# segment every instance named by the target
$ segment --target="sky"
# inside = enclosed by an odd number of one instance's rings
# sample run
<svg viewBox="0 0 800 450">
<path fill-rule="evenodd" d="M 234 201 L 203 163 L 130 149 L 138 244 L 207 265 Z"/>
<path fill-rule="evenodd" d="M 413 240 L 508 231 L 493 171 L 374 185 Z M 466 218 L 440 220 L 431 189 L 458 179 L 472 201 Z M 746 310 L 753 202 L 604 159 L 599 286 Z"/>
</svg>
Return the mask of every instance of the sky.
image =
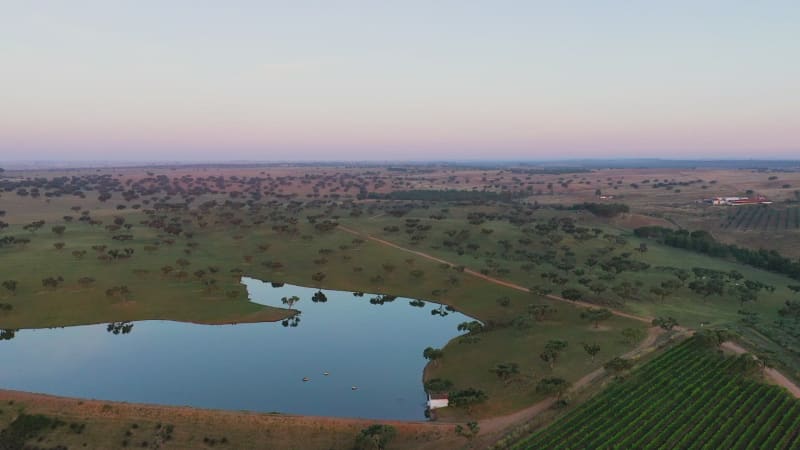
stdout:
<svg viewBox="0 0 800 450">
<path fill-rule="evenodd" d="M 405 0 L 401 1 L 89 0 L 2 0 L 0 19 L 0 160 L 262 160 L 543 159 L 633 157 L 690 158 L 799 158 L 800 150 L 800 1 L 602 1 Z"/>
</svg>

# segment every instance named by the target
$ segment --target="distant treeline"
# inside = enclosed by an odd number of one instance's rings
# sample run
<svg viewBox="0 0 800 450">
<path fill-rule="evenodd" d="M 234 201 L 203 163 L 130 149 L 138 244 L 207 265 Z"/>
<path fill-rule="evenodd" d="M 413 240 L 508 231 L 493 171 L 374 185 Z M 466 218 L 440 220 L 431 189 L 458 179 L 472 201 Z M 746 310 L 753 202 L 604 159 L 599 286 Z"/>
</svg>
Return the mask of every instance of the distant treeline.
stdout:
<svg viewBox="0 0 800 450">
<path fill-rule="evenodd" d="M 463 190 L 406 190 L 404 191 L 396 191 L 384 194 L 380 193 L 368 193 L 366 198 L 373 199 L 406 200 L 435 201 L 507 201 L 512 199 L 519 195 L 509 192 L 503 192 Z"/>
<path fill-rule="evenodd" d="M 516 174 L 537 175 L 552 175 L 575 174 L 590 173 L 594 171 L 592 169 L 576 167 L 549 167 L 547 168 L 536 168 L 532 169 L 522 168 L 515 168 L 507 169 L 512 173 Z"/>
<path fill-rule="evenodd" d="M 594 215 L 601 217 L 608 218 L 614 217 L 620 214 L 629 212 L 630 210 L 629 205 L 618 203 L 597 203 L 583 202 L 585 203 L 575 204 L 571 206 L 555 205 L 551 206 L 551 208 L 559 210 L 585 210 L 590 212 Z"/>
<path fill-rule="evenodd" d="M 639 227 L 634 230 L 635 235 L 642 238 L 655 239 L 659 242 L 672 247 L 686 249 L 716 257 L 732 258 L 741 263 L 785 275 L 800 280 L 800 261 L 795 261 L 781 255 L 776 251 L 763 249 L 755 250 L 740 247 L 736 245 L 720 243 L 709 233 L 701 230 L 690 232 L 686 230 L 675 230 L 657 226 Z"/>
</svg>

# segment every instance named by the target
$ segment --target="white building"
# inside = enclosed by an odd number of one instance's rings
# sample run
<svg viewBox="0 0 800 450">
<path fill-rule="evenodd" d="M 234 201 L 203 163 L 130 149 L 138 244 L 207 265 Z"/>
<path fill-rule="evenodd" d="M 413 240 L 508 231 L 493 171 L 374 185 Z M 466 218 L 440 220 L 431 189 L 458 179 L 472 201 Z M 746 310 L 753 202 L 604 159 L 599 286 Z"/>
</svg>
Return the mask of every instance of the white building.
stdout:
<svg viewBox="0 0 800 450">
<path fill-rule="evenodd" d="M 449 401 L 448 394 L 428 394 L 428 400 L 427 405 L 430 410 L 447 407 L 449 405 Z"/>
</svg>

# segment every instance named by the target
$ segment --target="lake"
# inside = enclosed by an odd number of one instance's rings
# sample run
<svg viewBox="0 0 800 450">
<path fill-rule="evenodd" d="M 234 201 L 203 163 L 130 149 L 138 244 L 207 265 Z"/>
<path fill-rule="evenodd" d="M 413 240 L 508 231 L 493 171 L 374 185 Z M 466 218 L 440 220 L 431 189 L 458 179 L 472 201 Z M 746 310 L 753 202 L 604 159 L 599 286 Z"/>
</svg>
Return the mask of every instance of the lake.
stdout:
<svg viewBox="0 0 800 450">
<path fill-rule="evenodd" d="M 325 301 L 312 301 L 317 289 L 288 285 L 277 287 L 259 280 L 243 278 L 252 302 L 286 308 L 280 299 L 298 296 L 299 300 L 291 306 L 302 314 L 286 322 L 226 325 L 202 325 L 165 321 L 146 321 L 129 324 L 99 325 L 17 331 L 12 339 L 0 340 L 0 388 L 93 399 L 295 414 L 406 420 L 423 419 L 426 399 L 422 384 L 423 350 L 427 347 L 441 347 L 458 334 L 457 324 L 473 319 L 433 303 L 410 299 L 324 290 Z"/>
</svg>

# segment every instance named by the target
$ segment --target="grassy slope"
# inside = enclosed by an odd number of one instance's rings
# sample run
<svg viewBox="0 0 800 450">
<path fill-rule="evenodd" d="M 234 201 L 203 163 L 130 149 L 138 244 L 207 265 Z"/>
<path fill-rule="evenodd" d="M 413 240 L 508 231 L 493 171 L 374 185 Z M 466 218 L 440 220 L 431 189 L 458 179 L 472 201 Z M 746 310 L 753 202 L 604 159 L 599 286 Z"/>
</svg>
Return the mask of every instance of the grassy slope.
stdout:
<svg viewBox="0 0 800 450">
<path fill-rule="evenodd" d="M 222 292 L 241 288 L 228 271 L 236 266 L 256 278 L 307 285 L 314 284 L 310 275 L 319 271 L 325 272 L 324 288 L 380 292 L 444 302 L 483 321 L 507 322 L 526 312 L 527 304 L 547 301 L 474 279 L 435 263 L 370 242 L 353 246 L 353 236 L 343 232 L 317 233 L 302 223 L 299 235 L 283 236 L 263 226 L 240 230 L 230 227 L 204 230 L 192 239 L 200 245 L 188 257 L 184 253 L 186 240 L 182 238 L 150 255 L 140 249 L 157 238 L 155 233 L 138 225 L 133 228 L 137 240 L 113 247 L 133 246 L 138 251 L 130 261 L 106 263 L 95 260 L 89 247 L 96 243 L 111 243 L 107 232 L 81 224 L 70 224 L 62 240 L 49 232 L 49 223 L 26 250 L 2 250 L 5 272 L 22 283 L 19 295 L 1 300 L 15 305 L 13 312 L 0 316 L 0 325 L 15 328 L 158 318 L 212 323 L 279 319 L 287 312 L 246 302 L 243 289 L 236 300 L 227 299 Z M 477 344 L 461 344 L 455 341 L 447 346 L 444 360 L 426 375 L 451 378 L 458 388 L 475 387 L 489 392 L 490 401 L 473 412 L 479 417 L 511 411 L 542 397 L 535 394 L 535 378 L 506 385 L 488 370 L 500 362 L 520 363 L 523 374 L 538 377 L 556 375 L 573 381 L 606 360 L 631 348 L 618 337 L 620 329 L 642 324 L 615 318 L 596 331 L 579 318 L 579 310 L 560 302 L 554 321 L 535 324 L 529 329 L 502 328 L 485 334 Z M 486 263 L 485 250 L 499 252 L 498 239 L 516 242 L 523 235 L 507 222 L 488 222 L 478 227 L 464 224 L 467 211 L 494 211 L 493 207 L 475 208 L 450 208 L 449 218 L 441 221 L 423 220 L 432 225 L 431 237 L 417 248 L 478 270 Z M 645 315 L 674 315 L 682 323 L 696 328 L 702 320 L 717 323 L 735 320 L 739 304 L 726 298 L 712 298 L 701 302 L 685 288 L 663 303 L 655 301 L 627 302 L 626 309 Z M 635 256 L 655 265 L 715 267 L 724 270 L 734 268 L 780 287 L 787 282 L 782 277 L 703 256 L 651 244 L 648 253 Z M 220 267 L 221 292 L 206 293 L 197 281 L 178 281 L 158 274 L 158 267 L 172 263 L 181 256 L 191 261 L 189 272 L 212 265 Z M 472 241 L 481 245 L 480 253 L 460 255 L 437 246 L 444 229 L 472 228 Z M 404 233 L 383 233 L 383 226 L 403 224 L 403 219 L 383 216 L 345 220 L 346 224 L 412 247 Z M 567 339 L 571 345 L 553 372 L 537 357 L 548 339 Z M 541 284 L 540 271 L 553 269 L 543 266 L 530 275 L 518 269 L 519 263 L 493 257 L 511 271 L 503 277 L 525 285 Z M 579 262 L 605 244 L 600 238 L 579 244 L 567 238 L 559 244 L 572 246 Z M 764 295 L 752 308 L 771 316 L 782 301 L 780 289 L 775 295 Z M 104 295 L 105 288 L 126 283 L 133 291 L 129 302 L 113 300 Z M 68 287 L 49 292 L 40 287 L 41 277 L 58 274 L 65 276 Z M 603 350 L 593 366 L 581 348 L 582 342 L 598 342 Z M 667 277 L 663 273 L 624 273 L 625 279 L 640 279 L 649 285 Z M 89 290 L 74 289 L 75 279 L 87 275 L 98 279 L 97 287 Z M 69 253 L 78 247 L 90 251 L 85 259 L 77 262 Z M 325 264 L 316 264 L 321 247 L 333 250 Z M 608 231 L 618 232 L 584 214 L 575 215 Z M 495 299 L 507 295 L 512 299 L 509 307 L 499 307 Z M 280 261 L 285 268 L 273 271 L 261 263 Z M 68 245 L 61 253 L 53 249 L 51 243 L 61 240 Z M 431 211 L 417 209 L 409 217 L 427 218 Z M 142 276 L 132 274 L 135 268 L 147 268 L 152 273 Z M 541 218 L 571 214 L 541 211 Z M 421 278 L 412 277 L 409 273 L 413 268 L 425 271 Z M 270 244 L 269 250 L 263 253 L 257 250 L 258 244 Z M 491 236 L 480 233 L 480 228 L 493 228 Z M 136 214 L 127 214 L 129 223 L 137 223 Z M 389 273 L 380 266 L 390 264 L 396 268 Z M 454 286 L 445 281 L 451 276 L 458 280 Z M 244 262 L 244 255 L 254 256 L 251 263 Z M 629 237 L 628 248 L 639 244 Z M 309 241 L 298 236 L 314 235 Z"/>
<path fill-rule="evenodd" d="M 240 230 L 230 227 L 199 230 L 192 240 L 199 244 L 190 255 L 184 254 L 186 239 L 180 238 L 172 245 L 163 245 L 154 253 L 144 252 L 141 248 L 159 239 L 155 232 L 138 225 L 131 231 L 137 239 L 120 244 L 110 240 L 110 233 L 81 223 L 68 224 L 66 233 L 60 238 L 49 231 L 50 224 L 32 236 L 33 240 L 25 249 L 3 249 L 4 277 L 20 281 L 20 289 L 15 297 L 7 296 L 2 300 L 15 306 L 11 313 L 0 313 L 0 326 L 11 328 L 43 327 L 155 318 L 209 323 L 275 320 L 286 315 L 285 310 L 264 307 L 248 302 L 243 288 L 229 272 L 233 268 L 241 268 L 244 274 L 265 280 L 312 285 L 311 275 L 322 270 L 327 276 L 321 284 L 324 288 L 383 293 L 443 302 L 485 322 L 506 323 L 526 312 L 528 304 L 553 302 L 491 284 L 424 259 L 368 241 L 359 245 L 353 244 L 354 236 L 341 231 L 318 233 L 304 224 L 296 236 L 279 235 L 266 225 Z M 619 331 L 626 327 L 642 327 L 637 322 L 621 319 L 610 321 L 600 330 L 591 329 L 579 316 L 580 310 L 565 304 L 554 305 L 560 310 L 553 322 L 538 323 L 529 329 L 500 329 L 485 333 L 478 343 L 463 344 L 453 341 L 445 350 L 445 360 L 430 373 L 451 379 L 457 388 L 476 387 L 489 393 L 490 401 L 473 412 L 479 417 L 516 410 L 543 396 L 535 394 L 535 378 L 507 386 L 488 371 L 497 363 L 518 362 L 527 375 L 546 376 L 552 374 L 538 357 L 548 339 L 567 339 L 571 344 L 554 373 L 573 381 L 599 365 L 601 361 L 628 350 L 631 346 L 620 339 Z M 206 292 L 197 280 L 178 281 L 172 276 L 164 277 L 158 269 L 182 257 L 190 261 L 189 272 L 212 265 L 219 267 L 220 291 Z M 132 247 L 137 251 L 130 260 L 111 262 L 98 261 L 90 247 L 98 243 L 107 243 L 111 247 Z M 590 365 L 580 345 L 583 340 L 599 343 L 603 349 L 596 364 Z M 106 288 L 124 284 L 132 291 L 127 302 L 105 296 Z M 50 290 L 41 287 L 42 277 L 63 275 L 66 287 Z M 75 281 L 82 276 L 97 278 L 96 288 L 79 289 Z M 315 263 L 321 248 L 333 250 L 323 265 Z M 495 299 L 506 294 L 512 300 L 508 307 L 499 307 Z M 85 259 L 77 260 L 70 253 L 76 249 L 88 250 Z M 57 251 L 51 246 L 56 241 L 67 242 L 65 250 Z M 274 271 L 263 262 L 280 262 L 284 267 Z M 237 299 L 225 298 L 224 291 L 239 290 Z M 139 223 L 138 214 L 127 214 L 128 223 Z M 418 278 L 410 275 L 410 270 L 422 270 L 425 274 Z M 151 272 L 143 276 L 134 274 L 134 269 L 146 269 Z M 270 245 L 266 253 L 257 249 L 262 243 Z M 396 268 L 390 272 L 381 268 L 389 263 Z M 244 261 L 246 255 L 254 257 L 250 263 Z M 305 234 L 314 236 L 310 239 L 299 237 Z M 384 280 L 374 281 L 379 274 Z"/>
<path fill-rule="evenodd" d="M 665 447 L 696 448 L 745 448 L 794 448 L 800 438 L 795 427 L 800 421 L 800 403 L 781 388 L 766 385 L 736 369 L 735 356 L 721 357 L 714 349 L 701 347 L 691 339 L 636 369 L 627 380 L 615 384 L 546 428 L 518 444 L 513 448 L 596 448 L 612 445 L 635 448 L 661 448 Z"/>
<path fill-rule="evenodd" d="M 247 322 L 278 320 L 286 316 L 286 311 L 250 303 L 247 299 L 246 291 L 230 273 L 220 277 L 220 289 L 212 292 L 207 290 L 196 280 L 178 280 L 174 277 L 162 277 L 159 268 L 182 257 L 192 260 L 189 272 L 227 261 L 224 254 L 203 248 L 189 256 L 182 253 L 186 247 L 177 242 L 172 246 L 163 246 L 150 256 L 142 248 L 157 239 L 155 233 L 143 228 L 133 228 L 136 239 L 118 244 L 101 228 L 95 228 L 82 224 L 70 224 L 62 238 L 44 229 L 30 236 L 32 242 L 23 248 L 18 247 L 0 250 L 0 270 L 3 280 L 16 280 L 19 286 L 15 297 L 3 290 L 0 302 L 13 305 L 13 311 L 0 314 L 0 328 L 37 328 L 131 320 L 162 319 L 206 323 Z M 132 247 L 136 251 L 130 260 L 100 261 L 90 246 L 103 243 L 112 248 Z M 121 285 L 127 285 L 132 292 L 127 299 L 107 296 L 106 289 Z M 42 287 L 42 278 L 61 276 L 65 279 L 63 286 L 53 289 Z M 80 277 L 90 277 L 96 280 L 93 286 L 85 288 L 76 283 Z M 70 253 L 74 250 L 87 250 L 87 255 L 79 260 Z M 66 242 L 66 247 L 59 251 L 52 246 L 56 242 Z M 227 290 L 237 292 L 236 300 L 226 297 Z M 134 269 L 148 269 L 148 274 L 135 275 Z"/>
<path fill-rule="evenodd" d="M 628 239 L 627 250 L 633 253 L 633 258 L 649 263 L 653 268 L 643 272 L 626 272 L 617 278 L 629 281 L 642 281 L 647 288 L 672 277 L 668 274 L 653 269 L 658 266 L 672 266 L 689 270 L 693 267 L 711 268 L 724 271 L 738 270 L 748 278 L 776 286 L 775 293 L 761 292 L 758 301 L 742 308 L 739 302 L 727 296 L 713 296 L 703 299 L 684 287 L 662 301 L 643 288 L 641 295 L 644 301 L 627 301 L 623 308 L 639 315 L 648 316 L 670 315 L 677 318 L 680 323 L 697 329 L 702 321 L 717 324 L 734 321 L 740 318 L 736 311 L 743 309 L 760 313 L 766 323 L 777 317 L 777 311 L 791 293 L 785 286 L 797 283 L 786 277 L 733 262 L 659 245 L 650 241 L 641 241 L 626 231 L 611 227 L 605 222 L 584 214 L 545 211 L 536 215 L 545 219 L 550 215 L 576 217 L 580 225 L 601 228 L 606 232 L 620 233 Z M 430 237 L 420 244 L 413 244 L 405 233 L 388 233 L 382 230 L 387 226 L 402 224 L 400 220 L 383 216 L 364 221 L 353 222 L 347 224 L 399 244 L 427 252 L 433 255 L 474 268 L 484 267 L 487 257 L 482 253 L 488 250 L 500 254 L 499 240 L 506 239 L 513 243 L 525 236 L 516 228 L 505 222 L 487 222 L 479 226 L 466 225 L 455 212 L 454 217 L 439 221 L 425 220 L 430 213 L 415 211 L 415 215 L 431 226 Z M 549 285 L 541 280 L 540 273 L 547 271 L 558 271 L 545 263 L 530 274 L 520 270 L 518 261 L 503 260 L 501 256 L 494 256 L 510 272 L 502 277 L 525 286 L 546 285 L 558 293 L 563 287 Z M 440 245 L 446 229 L 471 229 L 470 241 L 482 246 L 475 254 L 460 255 Z M 600 238 L 584 242 L 576 242 L 568 237 L 557 246 L 567 244 L 575 253 L 579 269 L 588 255 L 606 244 Z M 583 290 L 588 297 L 617 298 L 609 289 L 598 297 L 576 282 L 577 277 L 570 274 L 570 280 L 565 287 L 575 287 Z M 642 242 L 646 242 L 649 249 L 643 256 L 633 250 Z M 530 248 L 540 251 L 545 249 L 534 240 Z M 490 228 L 495 231 L 488 236 L 481 233 L 480 228 Z"/>
<path fill-rule="evenodd" d="M 127 448 L 142 448 L 142 442 L 147 442 L 146 448 L 191 449 L 217 448 L 222 449 L 243 449 L 247 448 L 345 450 L 352 449 L 357 433 L 375 422 L 366 420 L 292 416 L 206 410 L 178 407 L 169 407 L 70 399 L 0 390 L 0 431 L 10 425 L 20 413 L 41 414 L 64 421 L 66 425 L 42 432 L 35 438 L 29 440 L 27 444 L 50 448 L 60 444 L 69 448 L 108 449 L 125 448 L 123 442 L 128 441 Z M 425 449 L 456 448 L 464 441 L 452 432 L 452 425 L 425 423 L 411 423 L 391 422 L 398 432 L 389 449 Z M 160 447 L 152 447 L 169 424 L 173 426 L 172 438 Z M 85 425 L 81 433 L 71 430 L 69 424 Z M 203 438 L 215 439 L 217 443 L 213 446 Z M 219 443 L 224 436 L 226 444 Z"/>
</svg>

